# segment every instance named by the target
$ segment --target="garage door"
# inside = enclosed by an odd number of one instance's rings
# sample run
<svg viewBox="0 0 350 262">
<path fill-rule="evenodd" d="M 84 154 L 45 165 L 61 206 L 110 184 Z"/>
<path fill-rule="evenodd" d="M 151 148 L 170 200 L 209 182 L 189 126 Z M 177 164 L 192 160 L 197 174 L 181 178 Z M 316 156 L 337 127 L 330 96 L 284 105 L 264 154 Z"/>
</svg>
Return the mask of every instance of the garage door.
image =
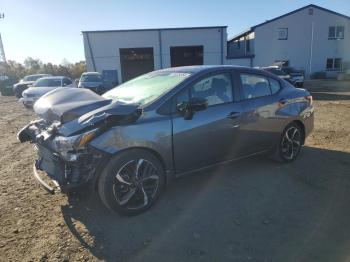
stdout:
<svg viewBox="0 0 350 262">
<path fill-rule="evenodd" d="M 174 67 L 180 66 L 197 65 L 203 65 L 203 46 L 178 46 L 176 47 L 170 47 L 171 59 L 171 66 Z"/>
<path fill-rule="evenodd" d="M 153 48 L 122 48 L 118 51 L 120 51 L 120 59 L 121 67 L 122 81 L 124 82 L 129 80 L 142 74 L 150 72 L 154 70 L 154 63 Z"/>
</svg>

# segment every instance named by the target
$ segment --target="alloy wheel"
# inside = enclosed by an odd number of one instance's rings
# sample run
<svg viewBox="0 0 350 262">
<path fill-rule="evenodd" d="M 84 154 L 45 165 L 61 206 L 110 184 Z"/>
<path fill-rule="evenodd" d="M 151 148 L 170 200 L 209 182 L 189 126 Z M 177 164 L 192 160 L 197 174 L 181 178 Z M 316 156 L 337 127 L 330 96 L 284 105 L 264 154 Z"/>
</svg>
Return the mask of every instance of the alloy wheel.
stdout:
<svg viewBox="0 0 350 262">
<path fill-rule="evenodd" d="M 288 128 L 284 134 L 282 141 L 281 147 L 281 151 L 282 155 L 285 159 L 290 161 L 294 159 L 298 154 L 300 150 L 301 146 L 301 140 L 302 138 L 300 130 L 296 127 L 292 126 Z"/>
<path fill-rule="evenodd" d="M 123 165 L 119 170 L 113 170 L 115 176 L 115 180 L 113 186 L 113 193 L 115 198 L 119 205 L 123 206 L 128 209 L 133 210 L 142 208 L 148 205 L 155 196 L 157 192 L 159 185 L 159 181 L 160 179 L 157 168 L 149 161 L 145 159 L 135 159 L 137 160 L 132 160 Z"/>
</svg>

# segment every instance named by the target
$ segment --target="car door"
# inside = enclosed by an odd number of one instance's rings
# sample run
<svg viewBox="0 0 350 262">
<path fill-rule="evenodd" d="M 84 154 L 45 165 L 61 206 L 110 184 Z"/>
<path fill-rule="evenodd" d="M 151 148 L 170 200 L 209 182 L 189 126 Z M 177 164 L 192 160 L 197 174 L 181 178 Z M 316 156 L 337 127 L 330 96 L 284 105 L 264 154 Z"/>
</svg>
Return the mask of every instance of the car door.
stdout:
<svg viewBox="0 0 350 262">
<path fill-rule="evenodd" d="M 235 94 L 238 96 L 234 89 L 232 73 L 227 71 L 209 74 L 202 77 L 184 89 L 174 98 L 173 102 L 175 110 L 172 115 L 173 127 L 173 147 L 174 161 L 177 173 L 182 173 L 234 158 L 237 153 L 236 145 L 239 135 L 239 126 L 241 107 L 240 103 L 234 103 Z M 188 102 L 190 98 L 196 97 L 205 98 L 208 102 L 208 106 L 205 110 L 194 112 L 192 119 L 186 119 L 183 114 L 176 110 L 177 105 Z"/>
<path fill-rule="evenodd" d="M 282 122 L 279 117 L 277 117 L 276 112 L 280 107 L 279 97 L 278 93 L 281 89 L 279 81 L 273 78 L 257 72 L 242 71 L 239 73 L 240 85 L 240 91 L 243 110 L 241 117 L 241 145 L 240 152 L 245 155 L 253 154 L 259 152 L 267 150 L 273 146 L 279 137 L 281 130 Z"/>
</svg>

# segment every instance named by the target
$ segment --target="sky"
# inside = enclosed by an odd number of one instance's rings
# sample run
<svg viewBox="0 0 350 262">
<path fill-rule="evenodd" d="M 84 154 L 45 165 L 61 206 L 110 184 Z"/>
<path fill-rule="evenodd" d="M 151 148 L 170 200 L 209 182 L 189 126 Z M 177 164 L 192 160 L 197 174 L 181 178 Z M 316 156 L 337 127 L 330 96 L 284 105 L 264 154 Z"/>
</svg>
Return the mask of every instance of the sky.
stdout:
<svg viewBox="0 0 350 262">
<path fill-rule="evenodd" d="M 311 2 L 302 0 L 288 0 L 268 1 L 254 0 L 246 1 L 224 0 L 178 0 L 174 1 L 158 0 L 98 0 L 30 0 L 0 0 L 0 14 L 4 13 L 5 18 L 0 20 L 0 30 L 7 59 L 22 62 L 27 57 L 39 58 L 43 62 L 61 63 L 65 59 L 73 63 L 84 59 L 84 52 L 81 31 L 96 30 L 130 29 L 149 28 L 184 27 L 211 26 L 227 26 L 228 38 L 252 26 L 286 13 L 309 4 L 314 4 L 350 16 L 350 0 L 323 0 Z"/>
</svg>

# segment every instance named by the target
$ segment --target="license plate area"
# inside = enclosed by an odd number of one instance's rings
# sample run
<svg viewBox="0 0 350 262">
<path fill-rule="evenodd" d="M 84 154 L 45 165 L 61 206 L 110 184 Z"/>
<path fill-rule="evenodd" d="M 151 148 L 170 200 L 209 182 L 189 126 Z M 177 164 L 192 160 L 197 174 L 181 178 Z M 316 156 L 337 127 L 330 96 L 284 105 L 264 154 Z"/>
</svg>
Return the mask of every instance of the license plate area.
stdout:
<svg viewBox="0 0 350 262">
<path fill-rule="evenodd" d="M 65 167 L 64 163 L 59 157 L 57 154 L 49 150 L 44 147 L 39 145 L 37 148 L 38 155 L 37 168 L 40 170 L 45 171 L 50 178 L 57 181 L 60 184 L 64 183 L 65 179 Z"/>
</svg>

